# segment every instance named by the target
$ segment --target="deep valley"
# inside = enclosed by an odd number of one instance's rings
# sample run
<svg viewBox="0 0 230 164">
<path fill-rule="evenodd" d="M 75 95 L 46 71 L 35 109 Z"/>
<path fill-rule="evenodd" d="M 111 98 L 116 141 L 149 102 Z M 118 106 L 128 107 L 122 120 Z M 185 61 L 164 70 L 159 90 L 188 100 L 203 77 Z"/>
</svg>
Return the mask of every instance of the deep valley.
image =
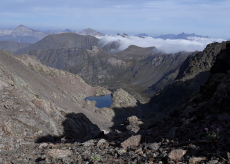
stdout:
<svg viewBox="0 0 230 164">
<path fill-rule="evenodd" d="M 86 29 L 79 33 L 75 31 L 67 30 L 56 33 L 42 32 L 31 29 L 21 25 L 14 30 L 9 31 L 5 30 L 0 31 L 0 78 L 0 163 L 116 163 L 168 163 L 172 164 L 181 163 L 230 163 L 230 157 L 230 56 L 230 41 L 216 42 L 207 45 L 203 51 L 167 53 L 153 46 L 149 47 L 140 47 L 132 44 L 123 50 L 120 49 L 121 43 L 116 41 L 105 44 L 96 36 L 104 37 L 104 34 L 90 29 Z M 183 37 L 188 35 L 183 33 L 179 35 L 161 35 L 165 40 L 169 37 Z M 102 101 L 102 106 L 96 103 L 97 98 Z M 119 34 L 119 37 L 130 37 L 126 34 Z M 146 34 L 137 37 L 148 37 Z M 105 100 L 110 103 L 103 104 Z"/>
</svg>

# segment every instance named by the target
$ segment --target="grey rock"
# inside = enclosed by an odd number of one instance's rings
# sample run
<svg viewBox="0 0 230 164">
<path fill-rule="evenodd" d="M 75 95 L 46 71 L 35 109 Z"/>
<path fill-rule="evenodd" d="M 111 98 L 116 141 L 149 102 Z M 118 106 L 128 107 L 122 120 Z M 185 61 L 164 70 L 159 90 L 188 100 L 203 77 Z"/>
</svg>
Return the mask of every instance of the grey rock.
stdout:
<svg viewBox="0 0 230 164">
<path fill-rule="evenodd" d="M 180 149 L 174 149 L 176 150 L 172 150 L 168 155 L 168 157 L 172 160 L 177 160 L 183 157 L 186 152 L 186 150 Z"/>
<path fill-rule="evenodd" d="M 210 161 L 205 164 L 214 164 L 218 163 L 218 160 L 210 160 Z"/>
<path fill-rule="evenodd" d="M 153 143 L 148 146 L 151 150 L 156 151 L 160 148 L 161 144 L 160 141 L 159 143 Z"/>
<path fill-rule="evenodd" d="M 127 92 L 122 89 L 120 89 L 116 90 L 116 91 L 112 93 L 112 98 L 113 104 L 109 107 L 112 108 L 122 108 L 137 107 L 137 100 Z"/>
</svg>

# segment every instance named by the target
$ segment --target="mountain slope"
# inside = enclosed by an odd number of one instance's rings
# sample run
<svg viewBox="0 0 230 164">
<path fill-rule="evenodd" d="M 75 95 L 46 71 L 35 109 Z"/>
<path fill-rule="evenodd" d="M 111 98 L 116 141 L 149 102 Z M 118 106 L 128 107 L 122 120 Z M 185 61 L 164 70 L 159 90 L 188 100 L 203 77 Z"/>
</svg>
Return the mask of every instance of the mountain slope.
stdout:
<svg viewBox="0 0 230 164">
<path fill-rule="evenodd" d="M 176 79 L 180 79 L 195 75 L 201 72 L 207 71 L 211 70 L 210 69 L 213 65 L 216 59 L 216 55 L 222 50 L 226 48 L 226 43 L 228 42 L 218 43 L 216 43 L 218 42 L 207 45 L 206 48 L 202 51 L 204 52 L 197 52 L 193 55 L 190 56 L 185 60 L 180 69 L 180 71 Z"/>
<path fill-rule="evenodd" d="M 63 33 L 61 34 L 56 34 L 50 35 L 35 43 L 29 46 L 30 47 L 23 48 L 16 52 L 15 54 L 24 54 L 31 50 L 40 50 L 51 49 L 68 48 L 72 48 L 76 47 L 80 48 L 89 49 L 93 46 L 97 46 L 98 44 L 98 39 L 94 37 L 90 36 L 83 36 L 78 34 L 72 33 Z"/>
<path fill-rule="evenodd" d="M 201 52 L 196 52 L 189 56 L 188 57 L 181 66 L 179 70 L 179 72 L 176 78 L 172 83 L 158 91 L 151 99 L 149 103 L 152 108 L 159 111 L 163 111 L 166 110 L 166 111 L 171 110 L 178 107 L 191 98 L 200 90 L 200 86 L 204 85 L 208 79 L 210 75 L 210 70 L 216 60 L 216 56 L 220 53 L 225 49 L 228 42 L 223 42 L 221 43 L 214 43 L 207 45 L 207 47 Z"/>
<path fill-rule="evenodd" d="M 0 50 L 0 73 L 1 77 L 0 84 L 0 91 L 1 95 L 0 102 L 1 106 L 0 107 L 1 114 L 0 118 L 1 136 L 1 151 L 16 149 L 18 144 L 33 144 L 34 141 L 40 137 L 47 136 L 46 139 L 52 142 L 55 139 L 50 136 L 55 136 L 70 135 L 69 129 L 70 131 L 72 128 L 71 134 L 76 137 L 81 133 L 82 139 L 88 135 L 95 135 L 100 132 L 99 128 L 103 129 L 107 129 L 113 124 L 107 120 L 104 120 L 101 116 L 88 109 L 83 109 L 85 103 L 84 98 L 88 96 L 93 96 L 97 89 L 86 84 L 79 76 L 71 74 L 67 72 L 44 66 L 37 60 L 27 55 L 20 56 L 16 56 L 7 51 Z M 81 123 L 73 120 L 75 118 L 82 121 Z M 63 124 L 67 124 L 64 128 Z M 88 132 L 84 131 L 88 128 Z"/>
<path fill-rule="evenodd" d="M 18 50 L 29 46 L 30 45 L 32 44 L 28 43 L 23 43 L 12 41 L 0 41 L 0 49 L 10 51 L 14 53 L 14 52 L 18 51 Z"/>
<path fill-rule="evenodd" d="M 96 86 L 98 85 L 116 89 L 120 88 L 122 86 L 127 86 L 124 88 L 132 88 L 138 92 L 142 92 L 143 91 L 160 80 L 164 75 L 173 70 L 177 69 L 190 53 L 182 52 L 184 53 L 176 53 L 175 55 L 169 54 L 165 54 L 159 51 L 153 47 L 146 48 L 142 48 L 135 46 L 131 46 L 122 52 L 113 55 L 109 54 L 102 50 L 94 46 L 91 50 L 87 50 L 78 48 L 66 49 L 35 50 L 29 52 L 29 55 L 33 55 L 37 57 L 43 64 L 56 68 L 65 70 L 74 74 L 77 74 L 82 77 L 85 81 L 91 85 Z"/>
</svg>

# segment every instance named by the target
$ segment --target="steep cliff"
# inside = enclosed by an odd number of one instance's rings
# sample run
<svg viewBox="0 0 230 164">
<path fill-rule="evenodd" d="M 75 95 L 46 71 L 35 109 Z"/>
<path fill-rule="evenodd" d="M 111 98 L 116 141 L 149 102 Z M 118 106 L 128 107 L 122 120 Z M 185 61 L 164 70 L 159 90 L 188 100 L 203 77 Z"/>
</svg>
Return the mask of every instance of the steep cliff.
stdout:
<svg viewBox="0 0 230 164">
<path fill-rule="evenodd" d="M 158 91 L 151 99 L 150 102 L 150 106 L 154 109 L 158 111 L 162 111 L 165 110 L 167 111 L 178 107 L 182 104 L 187 101 L 191 98 L 200 90 L 200 86 L 204 85 L 208 79 L 210 75 L 210 70 L 211 68 L 214 64 L 216 60 L 217 54 L 218 54 L 224 50 L 226 51 L 226 45 L 230 42 L 224 42 L 220 43 L 212 43 L 208 45 L 207 46 L 202 52 L 195 52 L 187 58 L 181 66 L 179 70 L 179 72 L 176 78 L 172 83 Z M 221 68 L 220 66 L 219 69 Z"/>
</svg>

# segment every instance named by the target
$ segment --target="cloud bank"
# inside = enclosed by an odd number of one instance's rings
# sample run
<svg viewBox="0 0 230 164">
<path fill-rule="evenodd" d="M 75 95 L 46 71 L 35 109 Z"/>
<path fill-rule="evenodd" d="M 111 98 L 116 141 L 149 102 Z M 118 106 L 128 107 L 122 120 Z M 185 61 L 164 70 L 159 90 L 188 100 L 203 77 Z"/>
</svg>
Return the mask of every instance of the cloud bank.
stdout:
<svg viewBox="0 0 230 164">
<path fill-rule="evenodd" d="M 184 51 L 191 52 L 198 50 L 199 51 L 203 51 L 204 48 L 209 44 L 213 42 L 220 42 L 225 41 L 224 39 L 206 38 L 189 37 L 188 40 L 182 39 L 169 39 L 165 40 L 161 39 L 157 39 L 150 37 L 141 38 L 136 36 L 130 36 L 126 38 L 119 36 L 112 36 L 107 35 L 103 37 L 96 36 L 100 39 L 100 42 L 103 46 L 109 43 L 114 42 L 120 42 L 119 51 L 121 51 L 127 48 L 131 45 L 135 45 L 141 47 L 151 47 L 153 46 L 160 50 L 162 50 L 166 52 L 167 53 L 175 53 L 180 51 Z"/>
</svg>

